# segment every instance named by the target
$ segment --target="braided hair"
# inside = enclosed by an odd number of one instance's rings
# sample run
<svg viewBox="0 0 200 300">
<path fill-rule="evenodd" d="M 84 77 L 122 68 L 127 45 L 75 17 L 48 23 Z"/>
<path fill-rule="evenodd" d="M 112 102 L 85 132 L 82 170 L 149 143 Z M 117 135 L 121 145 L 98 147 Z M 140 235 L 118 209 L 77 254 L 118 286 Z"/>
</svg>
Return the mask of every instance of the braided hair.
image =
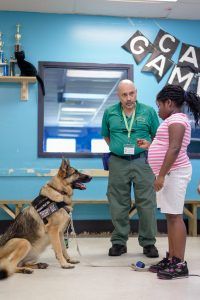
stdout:
<svg viewBox="0 0 200 300">
<path fill-rule="evenodd" d="M 200 125 L 199 120 L 200 122 L 200 98 L 196 93 L 189 91 L 184 91 L 184 90 L 181 86 L 175 85 L 166 85 L 158 94 L 156 98 L 156 100 L 160 102 L 164 102 L 170 99 L 170 100 L 174 102 L 177 107 L 182 107 L 185 102 L 188 107 L 190 112 L 193 114 L 195 122 L 195 126 Z"/>
</svg>

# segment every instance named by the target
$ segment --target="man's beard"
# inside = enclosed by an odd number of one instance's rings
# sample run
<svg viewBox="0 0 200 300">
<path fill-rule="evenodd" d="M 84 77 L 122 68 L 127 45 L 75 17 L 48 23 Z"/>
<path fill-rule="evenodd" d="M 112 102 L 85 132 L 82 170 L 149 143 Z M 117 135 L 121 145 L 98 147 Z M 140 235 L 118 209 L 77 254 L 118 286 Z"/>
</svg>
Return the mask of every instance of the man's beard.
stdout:
<svg viewBox="0 0 200 300">
<path fill-rule="evenodd" d="M 129 107 L 134 108 L 135 106 L 135 102 L 129 101 L 127 101 L 125 105 L 127 108 L 131 108 Z"/>
</svg>

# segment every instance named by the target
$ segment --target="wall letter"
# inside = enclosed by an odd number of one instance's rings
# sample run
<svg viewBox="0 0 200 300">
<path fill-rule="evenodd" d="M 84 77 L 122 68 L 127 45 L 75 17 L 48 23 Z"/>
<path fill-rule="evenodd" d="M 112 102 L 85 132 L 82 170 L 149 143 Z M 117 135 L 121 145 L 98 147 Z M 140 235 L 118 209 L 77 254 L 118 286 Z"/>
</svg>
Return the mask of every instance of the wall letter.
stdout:
<svg viewBox="0 0 200 300">
<path fill-rule="evenodd" d="M 122 47 L 123 48 L 132 54 L 137 64 L 141 62 L 144 57 L 150 52 L 152 52 L 153 48 L 151 43 L 150 42 L 140 31 L 136 31 L 134 34 Z"/>
<path fill-rule="evenodd" d="M 130 47 L 131 51 L 133 54 L 137 54 L 138 55 L 143 53 L 146 49 L 143 48 L 145 47 L 143 47 L 141 42 L 143 41 L 146 48 L 149 46 L 149 42 L 147 38 L 143 36 L 140 36 L 133 38 L 130 43 Z M 138 45 L 136 44 L 138 41 Z"/>
<path fill-rule="evenodd" d="M 168 84 L 173 84 L 183 86 L 181 87 L 185 90 L 187 90 L 193 78 L 194 74 L 194 73 L 191 72 L 184 68 L 180 68 L 176 66 L 175 67 L 172 72 L 168 81 Z"/>
<path fill-rule="evenodd" d="M 171 51 L 171 49 L 169 48 L 164 48 L 164 44 L 163 46 L 164 41 L 168 38 L 171 39 L 172 42 L 175 42 L 176 40 L 174 37 L 169 34 L 164 34 L 160 40 L 159 45 L 160 49 L 163 53 L 167 53 Z"/>
<path fill-rule="evenodd" d="M 179 56 L 178 62 L 178 66 L 183 67 L 188 67 L 192 69 L 192 71 L 196 73 L 200 71 L 199 67 L 200 65 L 200 48 L 191 45 L 185 44 L 183 42 L 182 47 Z"/>
<path fill-rule="evenodd" d="M 158 82 L 160 81 L 171 66 L 172 66 L 173 62 L 170 60 L 159 51 L 155 50 L 152 54 L 151 56 L 142 70 L 144 72 L 150 72 L 154 74 Z"/>
<path fill-rule="evenodd" d="M 184 62 L 184 61 L 188 62 L 192 64 L 197 68 L 198 68 L 197 58 L 194 47 L 190 46 L 179 60 L 179 62 Z"/>
<path fill-rule="evenodd" d="M 176 50 L 179 43 L 179 40 L 175 38 L 175 37 L 168 33 L 160 29 L 153 44 L 156 49 L 160 51 L 164 54 L 169 58 L 173 55 Z"/>
<path fill-rule="evenodd" d="M 151 67 L 156 69 L 157 71 L 158 69 L 158 73 L 161 78 L 163 75 L 164 68 L 166 60 L 166 56 L 165 58 L 162 54 L 160 55 L 153 60 L 152 60 L 144 66 L 148 67 L 146 68 L 151 68 Z M 156 64 L 159 64 L 160 62 L 160 66 Z"/>
</svg>

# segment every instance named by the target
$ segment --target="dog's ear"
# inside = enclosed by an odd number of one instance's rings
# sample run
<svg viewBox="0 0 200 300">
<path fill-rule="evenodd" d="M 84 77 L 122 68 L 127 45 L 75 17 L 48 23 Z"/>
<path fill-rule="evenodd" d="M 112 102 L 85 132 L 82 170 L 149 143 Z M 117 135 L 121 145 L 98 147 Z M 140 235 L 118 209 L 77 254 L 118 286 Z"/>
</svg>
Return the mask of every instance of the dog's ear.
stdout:
<svg viewBox="0 0 200 300">
<path fill-rule="evenodd" d="M 68 158 L 67 160 L 63 158 L 59 169 L 58 174 L 60 177 L 64 177 L 66 175 L 68 168 L 69 170 L 70 164 Z"/>
<path fill-rule="evenodd" d="M 63 154 L 62 156 L 62 160 L 61 165 L 62 167 L 62 163 L 65 168 L 68 164 L 69 167 L 70 165 L 69 159 L 66 159 Z"/>
<path fill-rule="evenodd" d="M 69 160 L 67 160 L 63 158 L 61 164 L 60 169 L 65 170 L 70 166 Z"/>
<path fill-rule="evenodd" d="M 67 166 L 70 166 L 70 162 L 69 159 L 65 159 L 65 162 Z"/>
</svg>

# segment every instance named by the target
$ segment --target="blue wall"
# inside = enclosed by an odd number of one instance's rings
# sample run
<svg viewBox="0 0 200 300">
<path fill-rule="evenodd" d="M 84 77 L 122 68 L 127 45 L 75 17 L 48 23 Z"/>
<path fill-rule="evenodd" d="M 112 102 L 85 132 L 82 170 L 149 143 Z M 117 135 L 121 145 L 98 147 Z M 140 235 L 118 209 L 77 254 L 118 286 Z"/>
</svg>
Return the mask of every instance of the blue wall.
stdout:
<svg viewBox="0 0 200 300">
<path fill-rule="evenodd" d="M 153 75 L 140 72 L 146 60 L 137 66 L 131 54 L 120 48 L 136 30 L 140 31 L 153 42 L 160 28 L 174 35 L 182 42 L 199 46 L 200 21 L 157 20 L 151 19 L 135 19 L 111 17 L 47 14 L 8 12 L 0 12 L 0 29 L 3 33 L 4 46 L 5 53 L 8 59 L 14 50 L 16 24 L 21 24 L 22 46 L 26 53 L 26 59 L 37 66 L 38 61 L 56 61 L 102 63 L 122 63 L 134 65 L 134 80 L 138 90 L 138 100 L 155 107 L 155 96 L 167 81 L 170 71 L 165 76 L 158 85 Z M 0 199 L 31 199 L 38 194 L 40 187 L 50 178 L 36 175 L 37 172 L 44 173 L 53 168 L 58 168 L 61 160 L 57 159 L 37 158 L 37 118 L 38 96 L 37 84 L 29 84 L 29 101 L 20 101 L 20 85 L 13 83 L 0 83 L 0 136 L 1 140 L 0 153 Z M 86 191 L 76 192 L 74 197 L 84 199 L 105 199 L 107 182 L 105 178 L 94 178 Z M 74 219 L 109 219 L 107 207 L 92 206 L 78 207 L 74 211 Z M 199 199 L 196 189 L 200 174 L 200 160 L 192 160 L 193 170 L 193 176 L 187 192 L 187 199 Z M 80 169 L 102 169 L 101 159 L 85 159 L 71 159 L 71 164 Z M 181 44 L 172 58 L 176 63 Z M 8 218 L 6 214 L 0 211 L 0 219 Z"/>
</svg>

